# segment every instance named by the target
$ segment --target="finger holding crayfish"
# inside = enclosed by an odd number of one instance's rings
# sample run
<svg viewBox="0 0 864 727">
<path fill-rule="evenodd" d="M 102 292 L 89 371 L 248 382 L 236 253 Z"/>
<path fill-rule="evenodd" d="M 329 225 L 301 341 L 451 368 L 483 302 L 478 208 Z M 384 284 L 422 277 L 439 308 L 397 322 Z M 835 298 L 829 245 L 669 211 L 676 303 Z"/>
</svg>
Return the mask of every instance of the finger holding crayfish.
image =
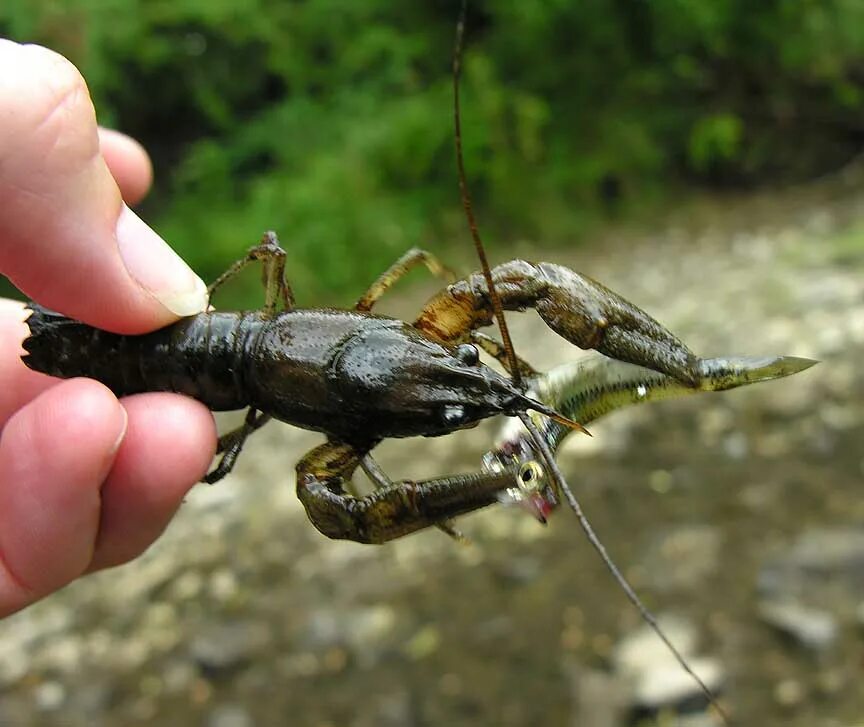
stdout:
<svg viewBox="0 0 864 727">
<path fill-rule="evenodd" d="M 628 363 L 596 355 L 563 365 L 528 379 L 528 394 L 551 406 L 567 417 L 588 424 L 611 412 L 629 406 L 711 391 L 723 391 L 751 384 L 779 379 L 804 371 L 818 362 L 810 359 L 788 356 L 762 357 L 729 357 L 700 359 L 696 369 L 698 373 L 694 386 L 686 385 L 667 375 Z M 489 473 L 514 472 L 517 485 L 500 494 L 499 501 L 521 506 L 542 522 L 561 500 L 540 462 L 532 439 L 519 421 L 509 420 L 502 430 L 499 443 L 482 457 L 484 469 Z M 532 417 L 551 451 L 556 453 L 571 430 L 551 420 Z"/>
</svg>

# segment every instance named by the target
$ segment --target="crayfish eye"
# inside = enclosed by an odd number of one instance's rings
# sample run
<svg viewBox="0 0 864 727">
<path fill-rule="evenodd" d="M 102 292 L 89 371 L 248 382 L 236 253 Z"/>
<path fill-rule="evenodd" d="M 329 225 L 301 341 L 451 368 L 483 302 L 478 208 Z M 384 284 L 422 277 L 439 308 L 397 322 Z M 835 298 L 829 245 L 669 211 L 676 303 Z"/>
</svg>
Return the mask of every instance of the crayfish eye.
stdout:
<svg viewBox="0 0 864 727">
<path fill-rule="evenodd" d="M 449 405 L 444 407 L 442 415 L 442 418 L 445 424 L 449 426 L 455 426 L 463 423 L 466 418 L 466 411 L 464 407 L 460 405 Z"/>
<path fill-rule="evenodd" d="M 456 356 L 464 365 L 473 366 L 479 363 L 479 351 L 475 345 L 466 343 L 458 345 L 455 351 Z"/>
</svg>

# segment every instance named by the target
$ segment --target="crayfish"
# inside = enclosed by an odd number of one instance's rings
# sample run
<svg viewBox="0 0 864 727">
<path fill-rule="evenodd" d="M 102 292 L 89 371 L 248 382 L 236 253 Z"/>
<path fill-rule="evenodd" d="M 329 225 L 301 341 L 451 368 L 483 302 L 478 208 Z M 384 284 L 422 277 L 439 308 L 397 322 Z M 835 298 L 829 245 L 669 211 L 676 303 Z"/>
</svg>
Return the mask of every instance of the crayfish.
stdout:
<svg viewBox="0 0 864 727">
<path fill-rule="evenodd" d="M 499 493 L 514 483 L 510 470 L 422 481 L 378 482 L 381 486 L 366 497 L 354 497 L 345 490 L 353 472 L 380 441 L 390 437 L 435 436 L 474 426 L 485 418 L 534 410 L 568 427 L 576 424 L 480 360 L 478 345 L 490 350 L 508 366 L 501 346 L 476 330 L 490 323 L 494 313 L 484 276 L 475 274 L 453 283 L 430 300 L 412 324 L 371 312 L 381 295 L 407 270 L 422 263 L 437 273 L 444 268 L 430 253 L 412 249 L 379 277 L 351 310 L 293 308 L 293 294 L 284 277 L 285 254 L 273 233 L 269 234 L 211 286 L 211 292 L 252 261 L 262 261 L 267 295 L 263 309 L 249 312 L 204 312 L 145 335 L 127 336 L 97 330 L 31 303 L 24 361 L 29 368 L 60 377 L 85 376 L 99 380 L 120 397 L 146 391 L 172 391 L 194 397 L 215 411 L 250 407 L 242 426 L 220 437 L 221 462 L 205 479 L 215 483 L 231 470 L 248 436 L 271 418 L 327 434 L 328 441 L 305 455 L 297 466 L 297 493 L 312 523 L 326 536 L 378 544 L 498 501 Z M 643 311 L 591 279 L 559 265 L 513 260 L 491 269 L 493 285 L 507 310 L 535 309 L 553 330 L 576 346 L 657 371 L 687 387 L 699 386 L 702 362 L 684 344 Z"/>
</svg>

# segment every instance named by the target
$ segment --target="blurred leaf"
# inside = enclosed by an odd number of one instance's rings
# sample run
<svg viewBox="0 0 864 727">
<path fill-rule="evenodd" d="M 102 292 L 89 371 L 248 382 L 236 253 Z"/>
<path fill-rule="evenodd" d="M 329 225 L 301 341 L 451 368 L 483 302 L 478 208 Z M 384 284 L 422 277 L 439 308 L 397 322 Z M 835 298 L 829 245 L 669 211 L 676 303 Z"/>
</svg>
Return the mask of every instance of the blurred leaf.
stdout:
<svg viewBox="0 0 864 727">
<path fill-rule="evenodd" d="M 706 117 L 699 120 L 691 131 L 689 143 L 689 153 L 691 161 L 696 169 L 703 171 L 707 170 L 716 163 L 729 161 L 735 159 L 740 150 L 743 133 L 743 124 L 739 118 L 731 114 L 722 113 Z"/>
</svg>

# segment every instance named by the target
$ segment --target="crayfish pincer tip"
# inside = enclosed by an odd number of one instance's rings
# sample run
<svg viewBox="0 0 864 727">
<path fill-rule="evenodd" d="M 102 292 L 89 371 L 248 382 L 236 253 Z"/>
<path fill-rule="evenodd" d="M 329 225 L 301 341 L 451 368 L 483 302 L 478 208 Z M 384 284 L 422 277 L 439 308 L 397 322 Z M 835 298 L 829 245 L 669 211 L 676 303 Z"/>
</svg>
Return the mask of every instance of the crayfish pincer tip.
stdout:
<svg viewBox="0 0 864 727">
<path fill-rule="evenodd" d="M 789 356 L 785 356 L 780 358 L 786 365 L 790 372 L 795 373 L 806 370 L 821 362 L 818 360 L 801 357 Z"/>
<path fill-rule="evenodd" d="M 777 356 L 775 359 L 769 362 L 759 370 L 754 369 L 754 374 L 762 374 L 766 379 L 771 378 L 780 378 L 792 375 L 806 370 L 820 362 L 816 360 L 802 357 L 790 356 Z"/>
<path fill-rule="evenodd" d="M 701 389 L 707 391 L 721 391 L 755 383 L 783 378 L 799 373 L 814 366 L 818 361 L 807 358 L 781 355 L 765 357 L 739 356 L 705 359 L 700 361 Z"/>
</svg>

